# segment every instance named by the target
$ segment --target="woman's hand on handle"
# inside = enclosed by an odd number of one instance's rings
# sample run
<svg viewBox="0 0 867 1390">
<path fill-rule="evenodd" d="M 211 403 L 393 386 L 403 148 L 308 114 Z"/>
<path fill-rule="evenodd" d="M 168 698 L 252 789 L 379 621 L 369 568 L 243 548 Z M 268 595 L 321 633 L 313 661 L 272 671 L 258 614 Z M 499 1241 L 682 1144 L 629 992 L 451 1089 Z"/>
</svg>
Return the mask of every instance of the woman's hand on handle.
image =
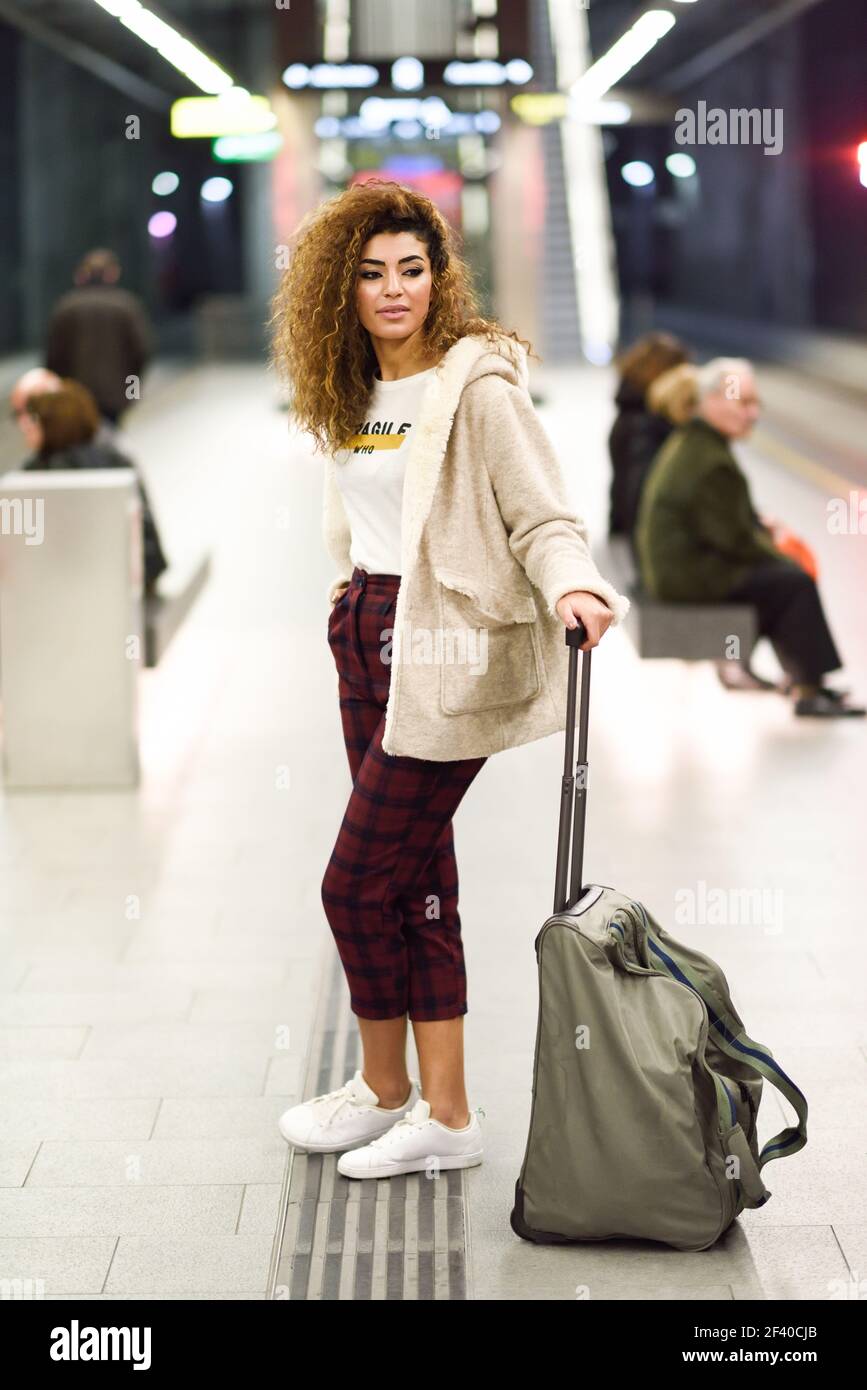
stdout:
<svg viewBox="0 0 867 1390">
<path fill-rule="evenodd" d="M 583 623 L 588 635 L 586 640 L 579 649 L 585 652 L 596 646 L 613 620 L 614 615 L 607 605 L 595 595 L 586 591 L 573 591 L 562 596 L 556 604 L 556 609 L 566 627 L 575 627 L 577 618 Z"/>
</svg>

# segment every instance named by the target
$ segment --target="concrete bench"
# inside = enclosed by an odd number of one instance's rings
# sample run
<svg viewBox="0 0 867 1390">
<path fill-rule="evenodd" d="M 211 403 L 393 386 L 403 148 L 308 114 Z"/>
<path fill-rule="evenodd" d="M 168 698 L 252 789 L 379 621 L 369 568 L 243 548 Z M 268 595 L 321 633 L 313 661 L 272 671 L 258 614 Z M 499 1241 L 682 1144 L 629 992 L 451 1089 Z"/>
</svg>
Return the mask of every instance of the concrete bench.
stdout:
<svg viewBox="0 0 867 1390">
<path fill-rule="evenodd" d="M 203 554 L 189 561 L 174 563 L 157 580 L 153 593 L 144 596 L 144 667 L 155 667 L 210 577 L 210 554 Z"/>
<path fill-rule="evenodd" d="M 8 472 L 0 482 L 0 667 L 3 709 L 3 777 L 7 789 L 70 789 L 137 786 L 139 779 L 137 727 L 142 618 L 140 581 L 141 509 L 134 470 L 127 468 Z"/>
<path fill-rule="evenodd" d="M 628 540 L 612 536 L 596 560 L 602 574 L 630 598 L 632 607 L 624 625 L 641 657 L 651 659 L 678 659 L 686 661 L 723 660 L 728 655 L 732 638 L 737 638 L 741 655 L 745 661 L 756 642 L 758 633 L 756 610 L 750 605 L 730 602 L 698 604 L 660 601 L 647 594 L 637 577 Z"/>
</svg>

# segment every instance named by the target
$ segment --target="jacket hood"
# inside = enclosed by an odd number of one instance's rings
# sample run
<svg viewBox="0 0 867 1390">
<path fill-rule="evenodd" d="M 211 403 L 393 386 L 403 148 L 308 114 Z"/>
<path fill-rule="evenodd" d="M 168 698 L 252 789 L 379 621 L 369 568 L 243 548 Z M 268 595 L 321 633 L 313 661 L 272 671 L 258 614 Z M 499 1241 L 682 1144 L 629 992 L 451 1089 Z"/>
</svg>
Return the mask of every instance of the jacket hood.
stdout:
<svg viewBox="0 0 867 1390">
<path fill-rule="evenodd" d="M 486 375 L 498 375 L 523 389 L 528 390 L 529 374 L 526 349 L 514 339 L 501 332 L 493 340 L 482 334 L 470 334 L 459 340 L 446 354 L 444 360 L 459 352 L 466 357 L 468 365 L 464 385 Z"/>
</svg>

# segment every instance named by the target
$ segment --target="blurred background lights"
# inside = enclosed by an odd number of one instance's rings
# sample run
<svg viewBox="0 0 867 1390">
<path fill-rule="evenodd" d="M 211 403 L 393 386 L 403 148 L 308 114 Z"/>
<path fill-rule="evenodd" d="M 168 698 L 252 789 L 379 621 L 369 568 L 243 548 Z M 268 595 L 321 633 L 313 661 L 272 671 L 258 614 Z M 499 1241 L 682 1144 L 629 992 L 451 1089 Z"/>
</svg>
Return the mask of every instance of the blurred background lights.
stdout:
<svg viewBox="0 0 867 1390">
<path fill-rule="evenodd" d="M 651 166 L 644 161 L 636 160 L 625 164 L 621 170 L 621 176 L 627 184 L 633 187 L 646 187 L 654 182 L 654 174 Z"/>
<path fill-rule="evenodd" d="M 391 72 L 392 85 L 399 90 L 416 90 L 422 87 L 424 83 L 424 68 L 422 63 L 415 57 L 406 56 L 396 59 L 392 65 Z"/>
<path fill-rule="evenodd" d="M 285 85 L 293 89 L 299 89 L 309 86 L 322 89 L 330 89 L 368 87 L 376 85 L 379 80 L 379 70 L 370 64 L 332 63 L 319 63 L 312 67 L 299 63 L 288 65 L 281 76 Z"/>
<path fill-rule="evenodd" d="M 202 185 L 200 192 L 201 197 L 205 202 L 216 203 L 222 202 L 230 197 L 233 191 L 232 181 L 222 176 L 215 176 L 206 180 Z"/>
<path fill-rule="evenodd" d="M 509 61 L 505 67 L 505 73 L 510 83 L 517 84 L 523 84 L 529 81 L 533 76 L 533 70 L 530 64 L 524 60 L 515 58 Z"/>
<path fill-rule="evenodd" d="M 858 150 L 858 157 L 860 168 L 860 180 L 861 184 L 867 187 L 867 141 L 860 143 Z"/>
<path fill-rule="evenodd" d="M 475 129 L 484 134 L 491 134 L 500 129 L 501 121 L 500 117 L 497 112 L 490 110 L 482 110 L 475 115 Z"/>
<path fill-rule="evenodd" d="M 307 85 L 309 78 L 310 69 L 304 64 L 296 63 L 288 66 L 284 71 L 282 75 L 282 79 L 285 85 L 290 88 L 295 89 L 301 88 Z"/>
<path fill-rule="evenodd" d="M 448 124 L 452 114 L 445 102 L 439 96 L 430 96 L 421 102 L 420 111 L 420 116 L 426 126 L 432 128 L 439 129 Z"/>
<path fill-rule="evenodd" d="M 283 143 L 283 137 L 277 130 L 255 134 L 243 135 L 229 135 L 218 137 L 213 143 L 212 152 L 215 159 L 222 162 L 253 162 L 270 160 L 278 153 Z"/>
<path fill-rule="evenodd" d="M 666 158 L 665 164 L 669 172 L 676 178 L 689 178 L 696 174 L 696 164 L 693 156 L 683 153 L 673 153 Z"/>
<path fill-rule="evenodd" d="M 513 59 L 504 65 L 494 59 L 479 59 L 474 61 L 453 60 L 446 64 L 443 75 L 446 83 L 454 85 L 499 85 L 509 82 L 513 84 L 522 84 L 527 82 L 533 77 L 533 68 L 524 59 Z"/>
<path fill-rule="evenodd" d="M 217 97 L 182 97 L 172 103 L 170 114 L 171 134 L 177 138 L 199 138 L 209 136 L 251 134 L 274 129 L 277 123 L 277 117 L 267 97 L 260 95 L 251 95 L 238 87 Z"/>
<path fill-rule="evenodd" d="M 152 183 L 152 192 L 158 196 L 167 196 L 175 192 L 179 185 L 180 179 L 176 173 L 169 171 L 163 171 L 155 176 Z"/>
<path fill-rule="evenodd" d="M 611 362 L 613 354 L 612 349 L 608 343 L 588 338 L 583 345 L 584 355 L 591 364 L 603 366 Z"/>
<path fill-rule="evenodd" d="M 316 119 L 314 126 L 314 131 L 317 137 L 322 138 L 329 138 L 337 136 L 340 131 L 340 121 L 336 116 L 330 115 L 323 115 Z"/>
<path fill-rule="evenodd" d="M 177 227 L 177 218 L 172 212 L 164 210 L 155 213 L 149 218 L 148 229 L 150 235 L 155 238 L 160 239 L 170 236 Z"/>
</svg>

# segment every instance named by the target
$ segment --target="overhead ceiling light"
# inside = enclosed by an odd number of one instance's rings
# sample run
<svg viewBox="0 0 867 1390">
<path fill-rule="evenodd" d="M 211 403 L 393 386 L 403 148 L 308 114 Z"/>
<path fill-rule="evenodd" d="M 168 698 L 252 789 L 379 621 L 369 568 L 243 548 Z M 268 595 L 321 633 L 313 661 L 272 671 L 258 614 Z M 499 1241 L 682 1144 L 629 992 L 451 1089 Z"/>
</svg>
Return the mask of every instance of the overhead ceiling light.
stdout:
<svg viewBox="0 0 867 1390">
<path fill-rule="evenodd" d="M 229 198 L 233 191 L 233 185 L 230 179 L 220 176 L 208 178 L 201 186 L 200 195 L 204 201 L 212 203 L 222 202 Z"/>
<path fill-rule="evenodd" d="M 650 52 L 655 45 L 676 23 L 676 17 L 668 10 L 648 10 L 632 26 L 611 48 L 571 85 L 571 93 L 583 101 L 597 100 L 603 96 Z"/>
<path fill-rule="evenodd" d="M 525 123 L 533 125 L 545 125 L 571 116 L 592 125 L 625 124 L 631 119 L 632 109 L 625 101 L 597 101 L 590 103 L 579 101 L 564 92 L 520 93 L 511 99 L 510 106 Z"/>
<path fill-rule="evenodd" d="M 242 98 L 237 95 L 240 89 L 235 89 L 218 97 L 199 97 L 181 98 L 172 104 L 170 115 L 170 127 L 172 135 L 178 138 L 214 137 L 225 135 L 255 134 L 275 129 L 277 118 L 265 96 L 247 94 Z"/>
<path fill-rule="evenodd" d="M 570 100 L 570 115 L 576 119 L 584 121 L 592 125 L 616 125 L 628 123 L 632 116 L 632 109 L 627 102 L 616 100 L 600 100 L 587 103 L 573 97 Z"/>
<path fill-rule="evenodd" d="M 299 89 L 308 86 L 319 89 L 360 88 L 375 86 L 379 81 L 379 70 L 368 64 L 350 64 L 320 63 L 310 67 L 300 62 L 288 66 L 281 75 L 285 85 L 293 89 Z"/>
<path fill-rule="evenodd" d="M 501 126 L 501 120 L 499 114 L 495 111 L 486 109 L 476 113 L 474 122 L 476 130 L 484 134 L 492 134 L 499 130 Z"/>
<path fill-rule="evenodd" d="M 382 129 L 397 120 L 419 120 L 428 128 L 442 129 L 452 119 L 452 112 L 440 97 L 432 96 L 423 100 L 417 97 L 393 98 L 370 97 L 361 102 L 358 115 L 366 128 L 374 130 Z"/>
<path fill-rule="evenodd" d="M 446 83 L 453 85 L 501 85 L 507 82 L 520 85 L 530 80 L 534 74 L 530 64 L 521 59 L 512 59 L 505 65 L 493 59 L 482 59 L 474 61 L 453 60 L 446 64 L 443 75 Z"/>
<path fill-rule="evenodd" d="M 427 128 L 440 129 L 446 126 L 451 119 L 452 112 L 445 102 L 439 96 L 431 96 L 420 102 L 420 116 Z"/>
<path fill-rule="evenodd" d="M 397 59 L 392 63 L 391 74 L 392 85 L 399 90 L 416 90 L 424 86 L 424 66 L 417 58 L 406 56 Z"/>
<path fill-rule="evenodd" d="M 644 161 L 636 160 L 625 164 L 621 169 L 621 174 L 625 182 L 633 187 L 646 187 L 654 182 L 654 173 L 652 167 Z"/>
<path fill-rule="evenodd" d="M 152 182 L 152 192 L 158 196 L 168 196 L 177 190 L 180 181 L 177 173 L 170 171 L 165 171 L 156 175 Z"/>
<path fill-rule="evenodd" d="M 521 85 L 529 81 L 533 76 L 533 68 L 528 62 L 522 59 L 516 58 L 507 62 L 505 66 L 505 70 L 507 78 L 510 83 Z"/>
<path fill-rule="evenodd" d="M 212 146 L 213 157 L 219 162 L 254 162 L 272 160 L 283 146 L 283 136 L 277 131 L 269 131 L 261 133 L 219 136 Z"/>
<path fill-rule="evenodd" d="M 127 28 L 155 50 L 204 93 L 214 95 L 224 92 L 234 85 L 231 76 L 192 42 L 138 0 L 94 0 L 104 11 L 116 18 Z"/>
<path fill-rule="evenodd" d="M 669 172 L 676 178 L 688 178 L 694 176 L 696 172 L 696 162 L 692 156 L 684 153 L 673 153 L 666 158 L 665 164 Z"/>
<path fill-rule="evenodd" d="M 177 227 L 177 217 L 170 211 L 160 211 L 153 214 L 148 221 L 148 230 L 150 235 L 156 239 L 160 239 L 170 236 Z"/>
</svg>

